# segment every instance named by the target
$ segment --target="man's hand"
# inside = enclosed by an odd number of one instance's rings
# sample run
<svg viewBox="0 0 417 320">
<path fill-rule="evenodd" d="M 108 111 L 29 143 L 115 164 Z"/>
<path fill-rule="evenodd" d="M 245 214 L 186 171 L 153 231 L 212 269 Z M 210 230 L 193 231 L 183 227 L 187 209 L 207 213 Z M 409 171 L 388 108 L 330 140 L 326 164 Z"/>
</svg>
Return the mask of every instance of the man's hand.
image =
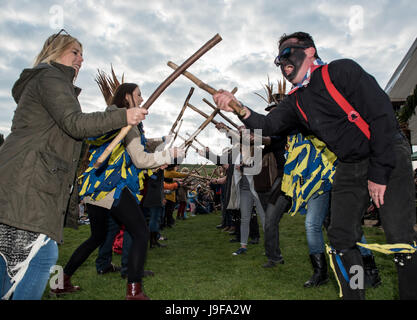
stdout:
<svg viewBox="0 0 417 320">
<path fill-rule="evenodd" d="M 138 124 L 143 120 L 145 119 L 145 115 L 149 114 L 148 113 L 148 110 L 144 108 L 140 108 L 134 107 L 136 108 L 131 108 L 126 110 L 127 120 L 128 125 L 130 125 L 134 126 Z"/>
<path fill-rule="evenodd" d="M 376 207 L 379 208 L 384 204 L 384 196 L 386 189 L 386 185 L 383 185 L 372 182 L 373 181 L 368 180 L 368 187 L 369 193 Z"/>
</svg>

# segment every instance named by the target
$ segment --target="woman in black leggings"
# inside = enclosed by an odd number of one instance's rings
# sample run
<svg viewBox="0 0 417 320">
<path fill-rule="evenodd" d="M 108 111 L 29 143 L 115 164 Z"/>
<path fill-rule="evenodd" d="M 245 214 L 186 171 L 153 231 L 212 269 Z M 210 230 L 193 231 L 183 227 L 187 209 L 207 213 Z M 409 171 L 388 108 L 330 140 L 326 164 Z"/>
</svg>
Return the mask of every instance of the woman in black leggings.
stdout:
<svg viewBox="0 0 417 320">
<path fill-rule="evenodd" d="M 95 249 L 99 247 L 105 240 L 107 231 L 107 214 L 111 214 L 116 221 L 124 225 L 132 238 L 132 244 L 129 252 L 128 265 L 128 278 L 126 300 L 148 300 L 142 289 L 142 280 L 146 256 L 149 233 L 144 215 L 139 205 L 141 197 L 141 180 L 144 176 L 140 168 L 148 168 L 165 167 L 174 158 L 184 152 L 175 148 L 165 151 L 153 153 L 146 153 L 144 145 L 146 141 L 137 127 L 133 127 L 129 132 L 124 140 L 123 144 L 115 148 L 114 154 L 108 157 L 108 162 L 104 164 L 96 171 L 92 170 L 92 166 L 101 151 L 97 146 L 92 154 L 89 167 L 83 174 L 83 182 L 80 194 L 86 203 L 90 221 L 91 236 L 75 250 L 64 269 L 64 287 L 51 290 L 55 295 L 79 291 L 80 287 L 71 285 L 70 278 Z M 118 87 L 108 108 L 109 112 L 117 108 L 130 108 L 139 107 L 143 100 L 138 85 L 130 83 L 124 83 Z M 105 140 L 104 136 L 93 141 Z M 92 145 L 99 146 L 98 142 Z M 109 133 L 108 138 L 113 136 Z"/>
<path fill-rule="evenodd" d="M 144 215 L 140 207 L 129 190 L 126 187 L 122 192 L 119 205 L 110 209 L 90 204 L 86 204 L 91 228 L 91 236 L 76 249 L 71 258 L 64 268 L 64 273 L 68 275 L 72 275 L 98 246 L 103 243 L 107 234 L 107 214 L 111 214 L 114 219 L 120 224 L 125 226 L 132 238 L 131 255 L 129 252 L 128 269 L 128 277 L 129 281 L 135 283 L 140 282 L 143 275 L 143 269 L 145 262 L 145 255 L 147 251 L 147 241 L 149 238 L 149 233 Z"/>
</svg>

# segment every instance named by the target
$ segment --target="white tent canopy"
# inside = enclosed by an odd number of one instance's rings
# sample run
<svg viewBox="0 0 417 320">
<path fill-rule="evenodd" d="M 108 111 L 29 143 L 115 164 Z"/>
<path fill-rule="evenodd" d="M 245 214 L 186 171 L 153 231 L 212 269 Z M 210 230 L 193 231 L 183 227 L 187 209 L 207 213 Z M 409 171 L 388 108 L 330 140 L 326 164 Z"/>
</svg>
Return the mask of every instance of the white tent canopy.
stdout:
<svg viewBox="0 0 417 320">
<path fill-rule="evenodd" d="M 417 83 L 417 37 L 407 53 L 404 57 L 387 84 L 385 90 L 393 104 L 400 105 L 404 103 L 406 99 L 413 91 Z M 409 128 L 411 132 L 411 145 L 417 145 L 417 116 L 413 115 L 409 121 Z"/>
<path fill-rule="evenodd" d="M 405 101 L 407 97 L 411 94 L 417 83 L 417 37 L 413 44 L 395 71 L 391 78 L 388 82 L 386 86 L 385 91 L 389 96 L 392 102 L 401 102 Z"/>
</svg>

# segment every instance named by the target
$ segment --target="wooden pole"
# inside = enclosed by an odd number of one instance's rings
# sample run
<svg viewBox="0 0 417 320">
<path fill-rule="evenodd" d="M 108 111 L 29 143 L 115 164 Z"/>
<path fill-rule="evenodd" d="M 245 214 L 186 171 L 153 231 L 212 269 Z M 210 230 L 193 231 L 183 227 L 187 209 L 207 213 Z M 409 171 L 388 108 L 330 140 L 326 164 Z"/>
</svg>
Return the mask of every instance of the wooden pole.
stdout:
<svg viewBox="0 0 417 320">
<path fill-rule="evenodd" d="M 178 130 L 177 130 L 173 139 L 169 147 L 170 149 L 173 145 L 173 143 L 174 143 L 181 128 L 183 122 L 183 118 L 182 120 L 181 118 L 180 123 L 178 127 Z"/>
<path fill-rule="evenodd" d="M 208 41 L 179 67 L 166 79 L 162 82 L 145 103 L 142 108 L 148 109 L 153 103 L 172 82 L 177 78 L 189 67 L 203 55 L 207 52 L 223 39 L 217 33 L 213 38 Z M 94 165 L 94 168 L 98 169 L 111 153 L 116 146 L 122 141 L 132 127 L 133 126 L 129 125 L 123 128 L 122 128 L 120 132 L 113 140 L 99 157 Z"/>
<path fill-rule="evenodd" d="M 239 129 L 239 126 L 221 112 L 219 112 L 219 115 L 225 119 L 227 121 L 234 127 L 237 129 Z M 208 104 L 211 108 L 216 109 L 216 107 L 207 100 L 208 99 L 203 98 L 203 101 Z"/>
<path fill-rule="evenodd" d="M 174 133 L 174 129 L 175 129 L 178 123 L 182 117 L 184 113 L 188 103 L 194 91 L 194 87 L 191 87 L 191 88 L 186 98 L 182 108 L 176 120 L 170 130 L 170 134 Z"/>
<path fill-rule="evenodd" d="M 184 148 L 188 146 L 199 133 L 210 123 L 220 110 L 218 109 L 216 109 L 200 126 L 190 137 L 190 138 L 181 145 L 180 148 Z"/>
<path fill-rule="evenodd" d="M 189 72 L 184 70 L 183 75 L 185 76 L 191 80 L 193 82 L 200 88 L 213 95 L 217 93 L 217 90 L 213 88 L 196 77 Z M 246 113 L 245 109 L 239 106 L 235 101 L 231 101 L 229 104 L 229 108 L 230 106 L 234 111 L 236 113 L 241 116 L 244 116 Z M 174 63 L 170 61 L 169 60 L 168 65 L 168 66 L 175 70 L 177 70 L 178 66 Z"/>
</svg>

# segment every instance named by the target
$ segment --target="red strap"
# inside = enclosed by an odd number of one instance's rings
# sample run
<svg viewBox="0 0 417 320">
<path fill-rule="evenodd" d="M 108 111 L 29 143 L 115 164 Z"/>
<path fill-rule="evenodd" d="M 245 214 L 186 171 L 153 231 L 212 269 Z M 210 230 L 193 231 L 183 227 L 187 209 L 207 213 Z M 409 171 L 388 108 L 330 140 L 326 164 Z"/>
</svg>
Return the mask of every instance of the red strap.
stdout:
<svg viewBox="0 0 417 320">
<path fill-rule="evenodd" d="M 335 87 L 331 81 L 328 70 L 328 65 L 324 65 L 322 68 L 322 75 L 326 88 L 331 96 L 336 102 L 344 111 L 348 116 L 348 120 L 353 123 L 357 125 L 359 129 L 363 132 L 369 141 L 370 138 L 370 133 L 369 126 L 360 115 L 350 104 L 340 93 Z"/>
<path fill-rule="evenodd" d="M 308 121 L 308 120 L 306 115 L 302 109 L 301 108 L 299 104 L 297 94 L 295 94 L 296 98 L 296 104 L 299 110 L 304 118 L 307 123 Z"/>
</svg>

